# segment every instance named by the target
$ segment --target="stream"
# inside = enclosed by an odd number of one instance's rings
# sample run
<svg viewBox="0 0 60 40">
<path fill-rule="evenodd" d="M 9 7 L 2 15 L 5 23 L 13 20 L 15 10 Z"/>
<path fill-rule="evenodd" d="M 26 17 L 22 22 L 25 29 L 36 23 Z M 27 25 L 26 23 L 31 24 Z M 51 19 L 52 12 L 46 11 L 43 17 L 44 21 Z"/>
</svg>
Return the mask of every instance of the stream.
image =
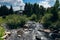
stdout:
<svg viewBox="0 0 60 40">
<path fill-rule="evenodd" d="M 6 39 L 4 40 L 37 40 L 36 37 L 37 35 L 37 39 L 38 38 L 42 40 L 51 40 L 53 39 L 49 38 L 48 34 L 44 33 L 46 32 L 37 31 L 40 30 L 44 29 L 42 25 L 43 24 L 37 23 L 33 22 L 35 23 L 31 22 L 30 23 L 28 22 L 30 25 L 31 23 L 30 27 L 31 25 L 30 29 L 32 30 L 28 30 L 26 31 L 25 32 L 21 27 L 21 31 L 22 29 L 24 32 L 22 36 L 20 37 L 17 36 L 17 32 L 19 29 L 7 30 L 5 31 L 9 31 L 12 32 L 10 37 L 9 37 Z"/>
</svg>

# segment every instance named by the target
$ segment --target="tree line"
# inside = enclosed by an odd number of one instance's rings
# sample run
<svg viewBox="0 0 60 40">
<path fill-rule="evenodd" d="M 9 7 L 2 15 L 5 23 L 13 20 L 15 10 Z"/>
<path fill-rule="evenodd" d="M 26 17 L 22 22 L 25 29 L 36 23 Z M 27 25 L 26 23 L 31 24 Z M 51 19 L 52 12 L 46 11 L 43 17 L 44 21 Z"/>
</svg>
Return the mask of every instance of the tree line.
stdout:
<svg viewBox="0 0 60 40">
<path fill-rule="evenodd" d="M 5 16 L 11 14 L 15 13 L 14 12 L 12 7 L 11 5 L 10 9 L 5 6 L 7 5 L 4 5 L 0 7 L 0 16 Z"/>
<path fill-rule="evenodd" d="M 27 19 L 33 21 L 39 22 L 43 24 L 44 27 L 46 28 L 50 28 L 50 29 L 60 29 L 60 25 L 59 24 L 60 23 L 60 8 L 59 8 L 60 4 L 59 4 L 59 0 L 56 0 L 55 4 L 52 7 L 48 8 L 47 9 L 43 7 L 42 5 L 40 6 L 36 3 L 35 4 L 25 3 L 25 7 L 23 13 L 22 13 L 23 15 L 21 16 L 21 15 L 19 17 L 17 17 L 15 22 L 15 17 L 16 15 L 13 15 L 14 17 L 13 19 L 12 16 L 10 14 L 16 14 L 14 13 L 12 6 L 10 7 L 10 9 L 7 8 L 6 6 L 4 5 L 0 7 L 0 16 L 5 17 L 5 16 L 10 15 L 10 16 L 8 16 L 9 17 L 8 19 L 10 18 L 10 19 L 12 19 L 14 23 L 13 23 L 13 27 L 14 25 L 16 26 L 16 24 L 14 24 L 16 22 L 18 24 L 20 23 L 16 21 L 19 19 L 21 23 L 20 24 L 23 22 L 25 22 L 25 20 L 22 20 L 22 22 L 21 22 L 21 18 L 23 19 Z M 12 24 L 10 20 L 9 21 L 10 23 L 7 24 Z M 26 16 L 26 18 L 24 18 L 24 15 Z M 20 19 L 18 18 L 21 17 Z M 22 17 L 23 16 L 23 17 Z M 7 17 L 6 17 L 7 18 Z M 11 18 L 10 17 L 11 17 Z M 12 27 L 12 26 L 11 27 Z"/>
<path fill-rule="evenodd" d="M 24 15 L 25 13 L 28 17 L 32 15 L 33 14 L 37 15 L 37 19 L 38 18 L 45 15 L 46 13 L 50 13 L 53 14 L 52 21 L 53 21 L 57 20 L 58 16 L 58 13 L 59 9 L 58 11 L 59 7 L 58 9 L 59 5 L 59 0 L 56 0 L 56 1 L 53 7 L 49 8 L 47 8 L 47 9 L 42 6 L 43 5 L 39 6 L 36 2 L 35 4 L 26 3 L 25 6 Z M 54 18 L 54 19 L 53 20 L 53 18 Z"/>
<path fill-rule="evenodd" d="M 25 9 L 23 13 L 26 15 L 28 16 L 26 17 L 28 17 L 36 15 L 35 18 L 35 20 L 34 17 L 31 17 L 36 21 L 36 20 L 43 24 L 45 28 L 51 28 L 56 29 L 60 28 L 59 26 L 60 26 L 59 24 L 60 20 L 60 7 L 59 9 L 60 5 L 59 0 L 56 0 L 55 4 L 51 7 L 46 9 L 47 8 L 45 8 L 41 5 L 40 7 L 37 3 L 33 4 L 27 3 L 25 5 Z M 35 15 L 33 15 L 33 14 L 34 14 Z"/>
</svg>

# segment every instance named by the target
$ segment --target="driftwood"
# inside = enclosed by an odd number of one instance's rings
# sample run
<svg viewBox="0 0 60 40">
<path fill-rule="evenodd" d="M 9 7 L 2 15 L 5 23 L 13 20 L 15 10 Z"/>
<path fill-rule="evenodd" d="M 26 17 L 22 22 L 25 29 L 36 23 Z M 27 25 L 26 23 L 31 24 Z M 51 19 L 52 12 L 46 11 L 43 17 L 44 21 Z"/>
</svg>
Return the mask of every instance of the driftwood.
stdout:
<svg viewBox="0 0 60 40">
<path fill-rule="evenodd" d="M 8 33 L 7 35 L 5 35 L 2 37 L 0 38 L 5 39 L 8 37 Z"/>
<path fill-rule="evenodd" d="M 5 35 L 2 37 L 0 37 L 4 39 L 8 38 L 9 35 L 10 37 L 11 33 L 12 32 L 5 32 Z"/>
<path fill-rule="evenodd" d="M 49 33 L 52 31 L 48 29 L 43 29 L 41 30 L 37 30 L 39 31 Z"/>
</svg>

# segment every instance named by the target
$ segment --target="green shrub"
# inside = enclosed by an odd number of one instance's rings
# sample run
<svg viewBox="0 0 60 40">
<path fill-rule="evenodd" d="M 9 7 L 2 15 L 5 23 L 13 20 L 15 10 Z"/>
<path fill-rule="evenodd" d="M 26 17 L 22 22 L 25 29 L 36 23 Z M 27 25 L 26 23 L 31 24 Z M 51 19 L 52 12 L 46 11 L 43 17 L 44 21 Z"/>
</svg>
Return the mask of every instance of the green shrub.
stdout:
<svg viewBox="0 0 60 40">
<path fill-rule="evenodd" d="M 50 19 L 51 19 L 52 15 L 53 14 L 46 14 L 42 17 L 41 22 L 45 28 L 48 28 L 51 24 L 52 23 Z"/>
<path fill-rule="evenodd" d="M 34 14 L 32 14 L 30 18 L 31 21 L 37 21 L 37 16 Z"/>
<path fill-rule="evenodd" d="M 1 24 L 6 22 L 6 20 L 1 17 L 0 18 L 0 26 Z"/>
<path fill-rule="evenodd" d="M 27 20 L 28 22 L 28 20 L 25 15 L 21 16 L 16 14 L 12 14 L 14 15 L 10 15 L 6 17 L 7 23 L 6 24 L 10 27 L 8 28 L 15 29 L 13 28 L 23 27 L 23 25 L 24 25 Z"/>
<path fill-rule="evenodd" d="M 55 22 L 50 25 L 50 29 L 56 30 L 60 30 L 60 21 L 56 21 L 58 22 Z"/>
<path fill-rule="evenodd" d="M 60 19 L 60 12 L 59 10 L 58 15 L 59 21 Z"/>
</svg>

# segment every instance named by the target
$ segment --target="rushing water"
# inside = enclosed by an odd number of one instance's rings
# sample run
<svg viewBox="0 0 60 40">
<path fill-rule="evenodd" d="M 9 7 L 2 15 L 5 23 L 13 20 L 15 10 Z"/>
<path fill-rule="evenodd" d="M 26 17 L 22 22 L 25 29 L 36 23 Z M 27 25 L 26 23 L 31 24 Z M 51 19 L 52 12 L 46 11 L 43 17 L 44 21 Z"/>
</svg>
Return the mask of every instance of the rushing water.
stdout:
<svg viewBox="0 0 60 40">
<path fill-rule="evenodd" d="M 43 30 L 44 29 L 42 25 L 43 24 L 37 23 L 36 22 L 36 27 L 34 31 L 35 31 L 37 37 L 41 39 L 42 40 L 51 40 L 44 35 L 47 35 L 43 32 L 37 31 L 39 30 Z"/>
<path fill-rule="evenodd" d="M 34 25 L 33 22 L 28 23 L 31 24 L 30 27 L 30 29 L 33 29 L 29 31 L 30 30 L 24 31 L 24 32 L 22 36 L 20 37 L 17 36 L 17 29 L 14 29 L 10 31 L 12 32 L 11 36 L 6 39 L 7 40 L 37 40 L 36 37 L 37 35 L 37 39 L 38 38 L 42 40 L 52 40 L 50 38 L 46 37 L 46 33 L 38 31 L 39 30 L 40 30 L 44 29 L 42 25 L 42 24 L 34 22 Z"/>
</svg>

